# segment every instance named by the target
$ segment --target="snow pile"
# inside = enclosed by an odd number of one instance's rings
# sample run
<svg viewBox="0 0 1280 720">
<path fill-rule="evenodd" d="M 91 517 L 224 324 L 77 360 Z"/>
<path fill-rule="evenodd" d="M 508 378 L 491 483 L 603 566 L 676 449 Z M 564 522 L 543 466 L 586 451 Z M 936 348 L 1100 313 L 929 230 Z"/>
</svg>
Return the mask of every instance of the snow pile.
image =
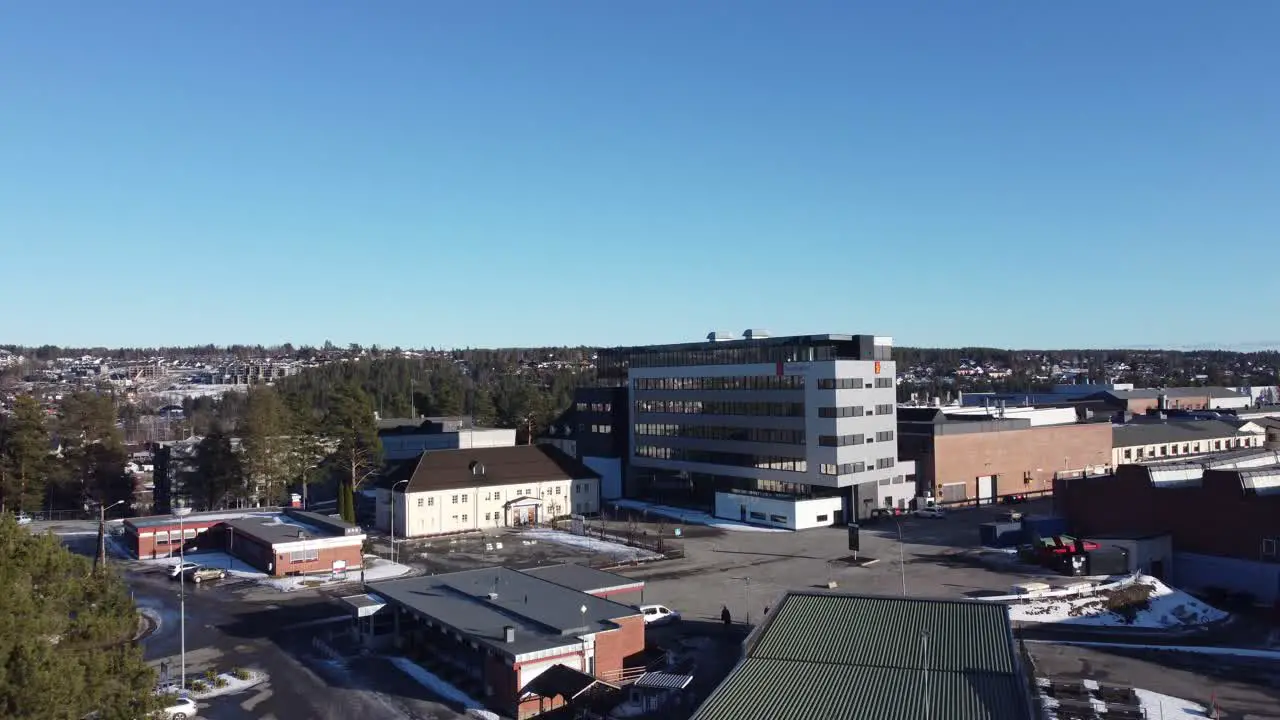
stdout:
<svg viewBox="0 0 1280 720">
<path fill-rule="evenodd" d="M 540 529 L 531 529 L 520 533 L 523 539 L 557 544 L 584 549 L 594 553 L 604 554 L 626 560 L 641 561 L 659 559 L 663 556 L 655 552 L 604 540 L 554 530 Z"/>
<path fill-rule="evenodd" d="M 266 578 L 267 574 L 243 561 L 223 552 L 204 551 L 200 552 L 185 553 L 185 561 L 213 568 L 223 569 L 227 571 L 228 576 L 244 578 Z M 182 556 L 176 556 L 142 560 L 144 564 L 156 566 L 169 567 L 175 566 L 184 559 Z"/>
<path fill-rule="evenodd" d="M 1207 708 L 1196 703 L 1178 698 L 1138 688 L 1132 689 L 1145 716 L 1152 720 L 1202 720 L 1211 716 Z M 1040 699 L 1046 720 L 1058 720 L 1059 714 L 1060 702 L 1049 694 L 1048 688 L 1051 684 L 1047 679 L 1041 678 L 1036 681 L 1041 688 Z M 1089 693 L 1088 702 L 1100 716 L 1106 717 L 1108 706 L 1107 702 L 1099 698 L 1100 685 L 1095 681 L 1087 679 L 1079 682 Z"/>
<path fill-rule="evenodd" d="M 261 580 L 260 584 L 285 592 L 291 592 L 299 589 L 320 587 L 361 581 L 361 568 L 348 568 L 344 575 L 338 576 L 323 573 L 279 578 L 272 577 Z M 365 583 L 399 577 L 411 571 L 411 567 L 367 554 L 364 558 L 365 566 L 363 576 Z"/>
<path fill-rule="evenodd" d="M 647 503 L 633 500 L 621 499 L 610 501 L 616 507 L 644 511 L 650 514 L 659 516 L 689 524 L 702 525 L 727 530 L 737 531 L 773 533 L 780 532 L 793 532 L 789 529 L 756 526 L 741 522 L 717 518 L 707 513 L 688 509 Z"/>
<path fill-rule="evenodd" d="M 228 694 L 238 693 L 261 683 L 266 680 L 266 674 L 255 670 L 245 670 L 246 677 L 242 679 L 231 673 L 222 673 L 216 676 L 220 682 L 226 681 L 224 685 L 218 686 L 217 682 L 210 682 L 201 678 L 205 688 L 203 691 L 189 690 L 191 697 L 202 700 Z"/>
<path fill-rule="evenodd" d="M 1047 598 L 1024 603 L 1014 603 L 1009 606 L 1011 621 L 1027 623 L 1055 623 L 1111 627 L 1127 627 L 1161 629 L 1191 627 L 1215 622 L 1228 617 L 1226 613 L 1210 606 L 1183 592 L 1169 587 L 1157 579 L 1149 576 L 1142 576 L 1135 582 L 1126 586 L 1093 594 L 1059 598 Z"/>
<path fill-rule="evenodd" d="M 484 709 L 483 704 L 477 701 L 451 684 L 445 681 L 409 659 L 401 657 L 389 657 L 388 660 L 399 669 L 436 695 L 448 701 L 465 708 L 469 717 L 481 718 L 485 720 L 501 720 L 498 715 Z"/>
</svg>

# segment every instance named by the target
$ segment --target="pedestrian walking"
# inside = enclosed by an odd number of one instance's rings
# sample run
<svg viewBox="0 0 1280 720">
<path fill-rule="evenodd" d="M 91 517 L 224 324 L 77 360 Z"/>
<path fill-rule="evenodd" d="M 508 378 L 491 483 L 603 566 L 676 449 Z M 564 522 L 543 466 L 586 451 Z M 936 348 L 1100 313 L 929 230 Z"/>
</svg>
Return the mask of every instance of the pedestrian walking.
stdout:
<svg viewBox="0 0 1280 720">
<path fill-rule="evenodd" d="M 730 627 L 732 622 L 731 614 L 727 606 L 722 606 L 721 618 L 724 625 L 727 630 Z"/>
</svg>

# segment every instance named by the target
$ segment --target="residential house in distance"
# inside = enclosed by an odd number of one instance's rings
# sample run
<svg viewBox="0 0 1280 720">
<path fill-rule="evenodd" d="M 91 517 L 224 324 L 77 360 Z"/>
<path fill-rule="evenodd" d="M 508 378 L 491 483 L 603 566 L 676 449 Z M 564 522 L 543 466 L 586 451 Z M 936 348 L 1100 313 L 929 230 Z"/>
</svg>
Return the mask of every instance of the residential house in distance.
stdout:
<svg viewBox="0 0 1280 720">
<path fill-rule="evenodd" d="M 803 592 L 789 592 L 745 641 L 744 658 L 693 715 L 693 720 L 1028 720 L 1036 717 L 1026 668 L 1017 652 L 1006 605 L 997 603 Z"/>
<path fill-rule="evenodd" d="M 541 523 L 560 516 L 594 514 L 600 511 L 599 476 L 580 462 L 550 445 L 524 445 L 507 447 L 480 448 L 427 452 L 391 467 L 377 487 L 376 526 L 391 532 L 394 500 L 394 531 L 397 536 L 414 537 Z"/>
<path fill-rule="evenodd" d="M 793 529 L 843 524 L 885 503 L 884 486 L 910 486 L 911 466 L 899 466 L 896 441 L 896 390 L 891 338 L 868 335 L 813 335 L 774 337 L 754 328 L 737 337 L 714 331 L 702 342 L 603 349 L 597 353 L 597 382 L 613 391 L 608 401 L 589 401 L 613 408 L 592 423 L 610 428 L 598 452 L 622 455 L 624 496 L 662 503 L 700 508 L 729 519 Z M 628 430 L 625 444 L 615 433 L 620 425 Z"/>
<path fill-rule="evenodd" d="M 516 429 L 487 428 L 475 427 L 470 417 L 423 417 L 419 418 L 393 418 L 377 420 L 378 435 L 383 447 L 383 458 L 388 461 L 402 460 L 415 457 L 424 452 L 441 450 L 515 446 L 516 442 Z"/>
<path fill-rule="evenodd" d="M 645 626 L 640 610 L 528 573 L 498 566 L 461 572 L 368 583 L 365 594 L 344 598 L 358 619 L 366 643 L 375 646 L 393 645 L 399 653 L 407 654 L 496 712 L 522 719 L 562 706 L 566 698 L 578 697 L 596 684 L 613 688 L 626 671 L 645 658 Z M 589 585 L 625 586 L 630 580 L 616 576 L 608 581 L 590 580 Z"/>
</svg>

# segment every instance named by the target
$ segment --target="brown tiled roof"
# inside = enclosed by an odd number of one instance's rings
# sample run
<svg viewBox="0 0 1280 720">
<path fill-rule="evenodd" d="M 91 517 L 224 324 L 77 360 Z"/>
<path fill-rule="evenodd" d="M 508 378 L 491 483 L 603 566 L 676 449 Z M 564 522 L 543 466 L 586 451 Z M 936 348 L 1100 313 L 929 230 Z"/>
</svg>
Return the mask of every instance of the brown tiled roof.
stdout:
<svg viewBox="0 0 1280 720">
<path fill-rule="evenodd" d="M 403 491 L 416 492 L 502 485 L 555 480 L 599 478 L 598 474 L 557 448 L 549 445 L 517 445 L 519 446 L 432 451 L 392 468 L 388 474 L 387 482 L 393 483 L 410 478 Z"/>
</svg>

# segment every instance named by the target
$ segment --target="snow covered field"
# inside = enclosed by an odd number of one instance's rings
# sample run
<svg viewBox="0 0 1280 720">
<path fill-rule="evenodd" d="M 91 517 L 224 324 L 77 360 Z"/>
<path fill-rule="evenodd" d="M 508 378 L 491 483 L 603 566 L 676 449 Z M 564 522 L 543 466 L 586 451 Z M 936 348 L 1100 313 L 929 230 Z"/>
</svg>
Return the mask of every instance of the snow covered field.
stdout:
<svg viewBox="0 0 1280 720">
<path fill-rule="evenodd" d="M 1198 626 L 1225 619 L 1226 613 L 1210 606 L 1185 593 L 1170 587 L 1153 577 L 1143 576 L 1130 586 L 1111 591 L 1104 591 L 1096 594 L 1066 598 L 1052 598 L 1009 605 L 1011 621 L 1027 623 L 1055 623 L 1100 626 L 1162 629 Z"/>
<path fill-rule="evenodd" d="M 1134 687 L 1134 693 L 1137 697 L 1142 709 L 1149 720 L 1203 720 L 1211 716 L 1207 708 L 1196 703 L 1178 698 Z M 1056 699 L 1042 692 L 1040 699 L 1045 710 L 1046 720 L 1057 720 L 1059 703 Z M 1090 702 L 1098 711 L 1105 711 L 1106 703 L 1096 697 Z M 1083 680 L 1082 685 L 1096 692 L 1099 688 L 1098 682 L 1091 680 Z M 1042 689 L 1048 684 L 1043 678 L 1040 682 Z"/>
<path fill-rule="evenodd" d="M 544 529 L 531 529 L 521 532 L 520 537 L 526 541 L 547 542 L 584 549 L 593 552 L 625 560 L 640 561 L 659 559 L 662 555 L 648 550 L 626 546 L 621 544 L 560 531 Z"/>
<path fill-rule="evenodd" d="M 780 533 L 793 532 L 787 529 L 757 526 L 735 521 L 717 518 L 707 513 L 689 509 L 653 504 L 633 500 L 621 499 L 610 501 L 616 507 L 645 511 L 652 515 L 659 516 L 689 524 L 702 525 L 726 530 L 750 532 Z"/>
</svg>

